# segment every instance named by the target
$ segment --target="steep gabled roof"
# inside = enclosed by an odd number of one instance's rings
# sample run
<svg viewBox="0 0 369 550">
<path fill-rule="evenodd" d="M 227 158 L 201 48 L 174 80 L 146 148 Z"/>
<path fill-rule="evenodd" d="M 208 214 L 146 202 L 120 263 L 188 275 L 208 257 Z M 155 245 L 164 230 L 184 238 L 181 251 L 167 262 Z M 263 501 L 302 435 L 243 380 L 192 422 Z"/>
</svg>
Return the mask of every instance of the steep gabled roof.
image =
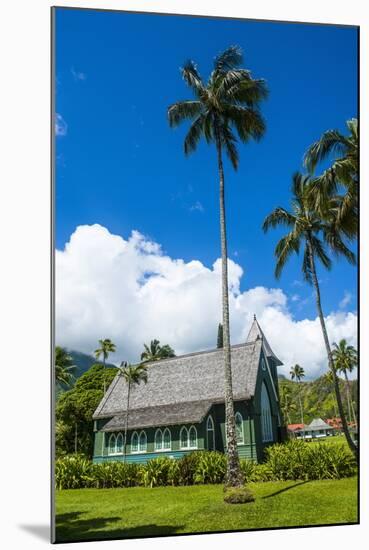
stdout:
<svg viewBox="0 0 369 550">
<path fill-rule="evenodd" d="M 329 429 L 332 427 L 320 418 L 316 418 L 318 419 L 313 419 L 311 422 L 308 426 L 308 428 L 314 430 L 325 429 Z"/>
<path fill-rule="evenodd" d="M 249 332 L 246 342 L 253 342 L 259 339 L 263 340 L 264 347 L 264 351 L 267 357 L 271 357 L 275 360 L 277 365 L 281 365 L 283 364 L 274 353 L 271 348 L 268 341 L 265 336 L 255 316 L 254 315 L 254 320 Z"/>
<path fill-rule="evenodd" d="M 130 399 L 130 414 L 134 414 L 132 422 L 136 423 L 136 427 L 140 427 L 138 418 L 140 414 L 144 416 L 146 422 L 150 416 L 162 425 L 175 416 L 179 423 L 200 421 L 203 417 L 205 405 L 209 408 L 211 403 L 224 402 L 224 355 L 222 349 L 189 354 L 154 362 L 147 363 L 148 382 L 132 388 Z M 253 342 L 231 346 L 233 394 L 235 400 L 249 399 L 254 395 L 262 343 L 260 339 Z M 127 407 L 127 385 L 123 377 L 117 374 L 95 412 L 92 418 L 97 419 L 118 416 L 115 420 L 116 425 L 121 424 Z M 202 401 L 203 405 L 196 408 L 197 412 L 192 415 L 191 403 Z"/>
</svg>

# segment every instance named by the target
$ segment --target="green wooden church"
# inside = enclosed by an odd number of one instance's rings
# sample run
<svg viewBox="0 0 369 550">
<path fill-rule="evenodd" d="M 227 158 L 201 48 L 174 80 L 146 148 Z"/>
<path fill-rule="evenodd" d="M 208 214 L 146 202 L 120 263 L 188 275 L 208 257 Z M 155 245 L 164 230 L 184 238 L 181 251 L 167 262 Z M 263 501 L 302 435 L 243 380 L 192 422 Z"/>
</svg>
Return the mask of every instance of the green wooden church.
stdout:
<svg viewBox="0 0 369 550">
<path fill-rule="evenodd" d="M 148 382 L 131 388 L 126 453 L 126 462 L 143 462 L 159 456 L 177 458 L 195 450 L 225 450 L 224 366 L 222 348 L 209 351 L 193 353 L 147 364 Z M 239 456 L 261 462 L 265 447 L 281 439 L 281 416 L 279 402 L 277 367 L 282 364 L 273 352 L 255 317 L 245 344 L 233 345 L 231 351 L 233 390 Z M 126 417 L 127 385 L 123 377 L 117 374 L 93 416 L 95 436 L 94 445 L 94 463 L 123 460 L 123 442 Z"/>
</svg>

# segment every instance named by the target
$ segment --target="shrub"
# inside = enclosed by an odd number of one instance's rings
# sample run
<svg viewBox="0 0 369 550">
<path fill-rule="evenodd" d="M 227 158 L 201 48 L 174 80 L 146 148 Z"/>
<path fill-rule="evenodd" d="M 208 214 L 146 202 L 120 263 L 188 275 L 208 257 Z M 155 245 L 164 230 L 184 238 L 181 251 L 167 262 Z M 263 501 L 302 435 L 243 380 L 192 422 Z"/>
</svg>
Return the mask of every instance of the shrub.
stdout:
<svg viewBox="0 0 369 550">
<path fill-rule="evenodd" d="M 69 455 L 56 460 L 55 465 L 55 481 L 57 489 L 69 489 L 82 488 L 88 486 L 91 480 L 92 466 L 91 461 L 80 455 Z"/>
<path fill-rule="evenodd" d="M 192 485 L 195 483 L 195 479 L 194 479 L 196 471 L 197 466 L 200 459 L 200 452 L 194 452 L 184 455 L 178 460 L 179 474 L 179 485 Z"/>
<path fill-rule="evenodd" d="M 217 452 L 205 452 L 207 451 L 199 453 L 198 462 L 196 466 L 195 475 L 194 477 L 195 483 L 200 483 L 204 484 L 211 483 L 222 483 L 226 473 L 226 457 L 224 454 Z"/>
<path fill-rule="evenodd" d="M 252 482 L 250 481 L 255 481 L 257 469 L 258 465 L 254 462 L 250 460 L 246 459 L 241 459 L 240 461 L 240 465 L 241 469 L 244 479 L 245 483 Z"/>
<path fill-rule="evenodd" d="M 337 479 L 350 476 L 354 474 L 356 470 L 356 464 L 354 458 L 348 449 L 343 445 L 336 445 L 332 446 L 328 444 L 314 443 L 307 443 L 303 441 L 296 440 L 292 440 L 283 444 L 276 444 L 267 448 L 266 453 L 267 460 L 265 466 L 271 471 L 271 479 L 278 480 L 291 480 L 302 479 L 306 480 L 323 479 Z"/>
<path fill-rule="evenodd" d="M 162 485 L 167 485 L 169 480 L 171 479 L 171 475 L 173 475 L 174 469 L 173 465 L 174 459 L 166 457 L 160 457 L 153 459 L 149 460 L 146 464 L 141 467 L 141 479 L 144 486 L 154 487 Z"/>
<path fill-rule="evenodd" d="M 224 502 L 231 504 L 241 504 L 251 502 L 253 502 L 255 499 L 253 495 L 250 490 L 246 487 L 232 488 L 234 487 L 226 487 L 224 491 Z"/>
<path fill-rule="evenodd" d="M 135 464 L 115 461 L 111 462 L 103 463 L 93 465 L 91 475 L 92 479 L 89 485 L 99 488 L 103 488 L 130 487 L 138 485 L 140 481 L 140 470 L 139 466 Z"/>
</svg>

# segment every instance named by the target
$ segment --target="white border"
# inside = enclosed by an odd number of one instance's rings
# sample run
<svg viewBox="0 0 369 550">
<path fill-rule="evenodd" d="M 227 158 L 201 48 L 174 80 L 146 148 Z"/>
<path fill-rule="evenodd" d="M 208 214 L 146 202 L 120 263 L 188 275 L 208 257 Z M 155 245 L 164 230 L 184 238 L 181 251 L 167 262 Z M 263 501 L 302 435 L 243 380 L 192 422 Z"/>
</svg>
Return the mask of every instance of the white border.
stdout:
<svg viewBox="0 0 369 550">
<path fill-rule="evenodd" d="M 23 446 L 28 450 L 27 454 L 2 453 L 2 495 L 4 502 L 2 540 L 4 547 L 35 549 L 48 544 L 45 538 L 49 517 L 49 371 L 50 360 L 49 339 L 50 312 L 49 301 L 50 194 L 49 137 L 49 42 L 50 0 L 3 2 L 0 21 L 2 62 L 1 136 L 4 142 L 0 171 L 2 212 L 0 218 L 2 242 L 1 297 L 2 342 L 8 342 L 4 357 L 2 401 L 3 417 L 12 420 L 3 424 L 3 440 L 8 441 L 15 426 L 24 426 L 25 414 L 35 429 L 23 430 Z M 150 11 L 230 16 L 297 21 L 361 24 L 361 179 L 362 183 L 361 240 L 361 393 L 365 396 L 368 390 L 369 326 L 368 320 L 369 288 L 368 256 L 369 252 L 368 102 L 369 92 L 369 21 L 364 0 L 310 0 L 304 3 L 293 0 L 259 0 L 253 3 L 242 0 L 129 0 L 77 0 L 70 2 L 59 0 L 58 5 L 67 5 Z M 175 541 L 176 548 L 220 548 L 229 543 L 236 550 L 255 545 L 287 550 L 333 547 L 337 550 L 363 547 L 369 536 L 368 521 L 369 513 L 368 498 L 369 474 L 365 465 L 369 463 L 368 442 L 365 427 L 369 425 L 368 399 L 361 399 L 361 424 L 363 428 L 361 445 L 362 525 L 331 528 L 319 528 L 194 536 L 158 539 L 124 540 L 125 549 L 169 550 Z M 121 548 L 122 541 L 83 543 L 84 548 Z M 67 550 L 82 547 L 70 543 Z M 28 351 L 34 349 L 37 341 L 37 355 Z M 34 443 L 37 429 L 37 453 Z"/>
</svg>

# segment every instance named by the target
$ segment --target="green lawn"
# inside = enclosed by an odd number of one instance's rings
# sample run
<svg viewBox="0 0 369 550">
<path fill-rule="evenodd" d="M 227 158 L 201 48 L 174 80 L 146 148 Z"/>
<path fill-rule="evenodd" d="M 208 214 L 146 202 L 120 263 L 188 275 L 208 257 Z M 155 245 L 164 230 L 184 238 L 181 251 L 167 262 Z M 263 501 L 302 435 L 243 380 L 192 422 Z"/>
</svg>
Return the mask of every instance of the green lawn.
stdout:
<svg viewBox="0 0 369 550">
<path fill-rule="evenodd" d="M 223 503 L 223 488 L 219 485 L 180 487 L 172 487 L 116 489 L 93 489 L 65 490 L 56 492 L 57 530 L 57 542 L 80 540 L 137 537 L 213 531 L 243 530 L 273 527 L 313 525 L 357 522 L 357 477 L 339 480 L 271 482 L 249 484 L 256 498 L 254 503 L 233 505 Z"/>
</svg>

